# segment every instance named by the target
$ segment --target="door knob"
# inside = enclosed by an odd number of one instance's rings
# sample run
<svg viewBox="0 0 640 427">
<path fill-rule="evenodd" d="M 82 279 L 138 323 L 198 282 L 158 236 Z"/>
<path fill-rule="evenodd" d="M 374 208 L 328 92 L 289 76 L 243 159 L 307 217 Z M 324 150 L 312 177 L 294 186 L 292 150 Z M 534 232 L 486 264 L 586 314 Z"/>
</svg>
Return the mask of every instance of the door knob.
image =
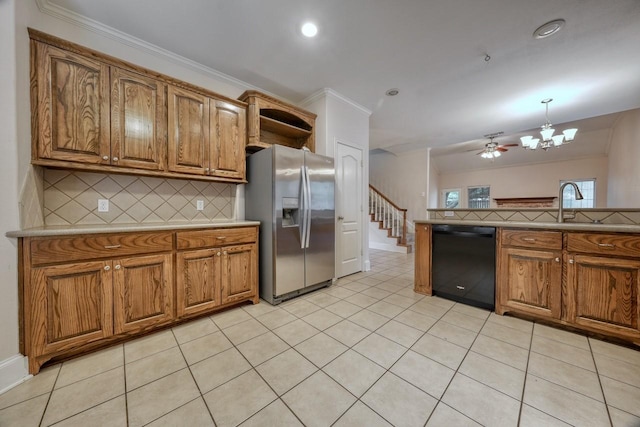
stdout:
<svg viewBox="0 0 640 427">
<path fill-rule="evenodd" d="M 338 218 L 337 218 L 339 221 L 344 220 L 344 217 L 342 216 L 338 216 Z"/>
</svg>

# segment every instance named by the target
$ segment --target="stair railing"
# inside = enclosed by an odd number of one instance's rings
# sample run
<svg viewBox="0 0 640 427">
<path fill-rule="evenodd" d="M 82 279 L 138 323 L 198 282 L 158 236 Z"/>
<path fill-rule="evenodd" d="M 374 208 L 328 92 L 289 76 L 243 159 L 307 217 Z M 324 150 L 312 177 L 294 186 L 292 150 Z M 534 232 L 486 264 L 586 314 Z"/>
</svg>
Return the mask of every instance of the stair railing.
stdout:
<svg viewBox="0 0 640 427">
<path fill-rule="evenodd" d="M 398 238 L 398 244 L 406 245 L 407 226 L 406 223 L 407 210 L 399 207 L 385 196 L 381 192 L 371 185 L 369 185 L 369 212 L 375 221 L 380 221 L 383 228 L 387 229 L 392 237 Z"/>
</svg>

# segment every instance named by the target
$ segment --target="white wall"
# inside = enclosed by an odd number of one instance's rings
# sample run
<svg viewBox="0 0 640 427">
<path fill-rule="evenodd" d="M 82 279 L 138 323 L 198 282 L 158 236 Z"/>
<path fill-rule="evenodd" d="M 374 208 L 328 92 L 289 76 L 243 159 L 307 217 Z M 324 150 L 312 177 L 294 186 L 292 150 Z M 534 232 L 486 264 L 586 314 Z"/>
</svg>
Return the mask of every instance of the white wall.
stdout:
<svg viewBox="0 0 640 427">
<path fill-rule="evenodd" d="M 17 240 L 4 237 L 6 232 L 19 228 L 18 194 L 20 187 L 18 176 L 18 131 L 17 124 L 18 98 L 26 95 L 17 91 L 16 29 L 16 0 L 0 1 L 0 75 L 0 127 L 0 144 L 3 154 L 0 161 L 0 181 L 3 187 L 3 202 L 0 207 L 0 326 L 0 391 L 22 379 L 26 374 L 23 358 L 19 354 L 18 335 Z"/>
<path fill-rule="evenodd" d="M 433 209 L 438 207 L 438 199 L 439 177 L 439 172 L 436 166 L 434 158 L 431 155 L 430 148 L 428 154 L 428 178 L 427 209 Z"/>
<path fill-rule="evenodd" d="M 512 167 L 499 168 L 444 174 L 439 175 L 439 189 L 462 188 L 463 202 L 462 207 L 466 207 L 466 186 L 490 185 L 490 198 L 544 197 L 558 196 L 559 184 L 561 180 L 582 179 L 596 178 L 596 207 L 607 207 L 607 188 L 608 160 L 606 156 L 592 158 Z M 492 199 L 492 207 L 495 207 L 495 203 Z"/>
<path fill-rule="evenodd" d="M 609 151 L 608 192 L 607 207 L 640 207 L 640 169 L 639 165 L 640 155 L 640 109 L 636 109 L 625 112 L 613 128 Z"/>
<path fill-rule="evenodd" d="M 301 102 L 302 107 L 319 115 L 316 124 L 316 152 L 334 158 L 337 142 L 362 149 L 363 154 L 363 186 L 362 190 L 363 198 L 362 203 L 364 207 L 368 206 L 369 160 L 369 121 L 370 111 L 330 89 L 322 89 Z M 368 222 L 365 208 L 362 215 L 362 226 L 363 270 L 370 270 L 367 226 Z"/>
<path fill-rule="evenodd" d="M 390 153 L 371 154 L 370 159 L 370 183 L 399 207 L 407 209 L 407 219 L 411 222 L 417 219 L 425 219 L 426 215 L 429 171 L 428 149 L 395 155 Z"/>
</svg>

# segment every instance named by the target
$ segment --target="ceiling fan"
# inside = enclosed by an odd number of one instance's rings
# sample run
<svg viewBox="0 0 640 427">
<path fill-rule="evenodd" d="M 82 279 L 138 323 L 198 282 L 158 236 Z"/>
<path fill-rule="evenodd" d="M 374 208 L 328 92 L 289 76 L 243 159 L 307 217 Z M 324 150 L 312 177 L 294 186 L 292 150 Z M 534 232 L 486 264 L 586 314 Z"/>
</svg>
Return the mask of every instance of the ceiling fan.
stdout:
<svg viewBox="0 0 640 427">
<path fill-rule="evenodd" d="M 510 144 L 506 144 L 500 145 L 494 141 L 494 137 L 495 138 L 503 134 L 503 132 L 497 132 L 492 134 L 484 135 L 485 138 L 489 138 L 490 142 L 486 143 L 484 149 L 477 153 L 477 155 L 481 155 L 482 158 L 490 159 L 492 160 L 500 156 L 502 152 L 508 151 L 508 147 L 516 147 L 520 145 L 514 143 Z"/>
</svg>

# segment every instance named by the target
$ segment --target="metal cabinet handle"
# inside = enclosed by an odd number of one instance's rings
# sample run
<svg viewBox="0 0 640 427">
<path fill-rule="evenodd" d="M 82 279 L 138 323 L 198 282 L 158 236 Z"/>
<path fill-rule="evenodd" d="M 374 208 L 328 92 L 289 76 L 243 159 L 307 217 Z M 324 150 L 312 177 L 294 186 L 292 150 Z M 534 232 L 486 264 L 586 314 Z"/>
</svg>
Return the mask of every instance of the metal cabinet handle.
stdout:
<svg viewBox="0 0 640 427">
<path fill-rule="evenodd" d="M 106 155 L 101 158 L 105 161 L 108 161 L 109 160 L 109 156 Z"/>
<path fill-rule="evenodd" d="M 555 260 L 555 262 L 560 262 L 560 258 L 558 257 L 556 257 Z"/>
<path fill-rule="evenodd" d="M 220 240 L 224 240 L 228 237 L 224 236 L 217 236 L 216 239 Z"/>
<path fill-rule="evenodd" d="M 525 241 L 535 242 L 537 240 L 534 238 L 523 238 L 524 242 Z"/>
<path fill-rule="evenodd" d="M 205 174 L 208 174 L 210 169 L 208 167 L 206 168 L 205 169 Z"/>
<path fill-rule="evenodd" d="M 105 245 L 104 248 L 107 249 L 114 249 L 119 248 L 122 246 L 119 244 L 115 244 L 117 245 Z"/>
<path fill-rule="evenodd" d="M 600 247 L 614 249 L 616 246 L 614 244 L 602 243 L 600 243 L 596 244 Z"/>
<path fill-rule="evenodd" d="M 217 256 L 221 256 L 221 252 L 217 252 L 216 256 L 217 254 Z"/>
<path fill-rule="evenodd" d="M 457 285 L 456 288 L 459 290 L 464 290 L 465 288 L 466 287 L 462 286 Z"/>
<path fill-rule="evenodd" d="M 338 216 L 337 220 L 338 219 L 340 221 L 344 220 L 344 217 L 342 216 Z"/>
<path fill-rule="evenodd" d="M 104 270 L 107 271 L 109 271 L 111 267 L 109 265 L 105 265 L 107 266 L 104 266 Z"/>
<path fill-rule="evenodd" d="M 116 162 L 120 159 L 117 157 L 113 157 L 112 161 L 113 160 L 115 162 Z"/>
<path fill-rule="evenodd" d="M 574 264 L 575 261 L 572 259 L 570 259 L 569 262 L 570 264 Z"/>
<path fill-rule="evenodd" d="M 121 269 L 121 265 L 117 265 L 113 268 L 115 268 L 115 270 L 120 270 Z"/>
<path fill-rule="evenodd" d="M 225 251 L 222 253 L 226 256 L 228 254 L 227 251 Z"/>
</svg>

